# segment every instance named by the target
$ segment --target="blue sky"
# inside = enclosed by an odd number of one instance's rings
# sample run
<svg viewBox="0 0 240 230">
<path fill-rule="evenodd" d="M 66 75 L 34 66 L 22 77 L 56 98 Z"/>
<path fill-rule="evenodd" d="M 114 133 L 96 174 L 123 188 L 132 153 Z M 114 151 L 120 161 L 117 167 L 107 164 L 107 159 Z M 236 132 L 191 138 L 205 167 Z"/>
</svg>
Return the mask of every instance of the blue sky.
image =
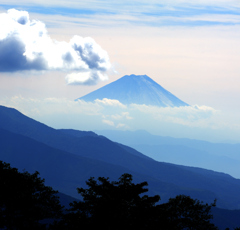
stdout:
<svg viewBox="0 0 240 230">
<path fill-rule="evenodd" d="M 12 29 L 19 32 L 21 43 L 12 43 L 11 50 L 21 52 L 22 43 L 28 47 L 28 51 L 23 58 L 9 56 L 4 42 L 0 42 L 2 66 L 0 64 L 0 103 L 7 106 L 14 107 L 32 117 L 57 128 L 74 128 L 87 130 L 108 129 L 144 129 L 155 134 L 182 137 L 188 137 L 216 141 L 231 140 L 240 141 L 240 70 L 239 66 L 240 54 L 240 2 L 235 0 L 229 0 L 191 1 L 187 0 L 151 1 L 71 1 L 20 1 L 9 0 L 0 2 L 0 14 L 6 14 L 8 9 L 22 10 L 28 13 L 30 22 L 37 20 L 34 27 L 27 27 L 22 31 L 17 27 Z M 94 104 L 84 104 L 77 105 L 73 103 L 74 99 L 78 98 L 127 74 L 146 74 L 169 91 L 192 106 L 192 108 L 172 109 L 145 108 L 141 106 L 123 107 L 111 107 L 115 103 L 98 102 Z M 77 63 L 77 53 L 84 45 L 86 52 L 93 54 L 86 57 L 82 62 Z M 42 33 L 44 39 L 37 39 L 36 34 L 31 34 L 32 28 Z M 8 25 L 3 23 L 0 26 L 8 29 Z M 149 122 L 142 124 L 140 117 Z M 6 64 L 13 67 L 6 71 Z M 35 39 L 39 46 L 33 46 Z M 20 63 L 25 63 L 24 67 L 20 68 Z M 89 50 L 90 44 L 95 48 Z M 0 38 L 5 36 L 2 31 Z M 73 43 L 77 49 L 72 49 Z M 43 55 L 37 57 L 36 53 Z"/>
<path fill-rule="evenodd" d="M 60 15 L 72 17 L 80 17 L 78 16 L 90 17 L 94 15 L 121 15 L 126 16 L 126 21 L 137 23 L 142 25 L 155 26 L 167 26 L 171 25 L 176 26 L 191 26 L 216 25 L 234 25 L 239 24 L 239 20 L 231 20 L 229 17 L 228 20 L 224 20 L 220 17 L 225 15 L 230 16 L 239 16 L 240 14 L 239 8 L 240 8 L 238 1 L 205 1 L 201 2 L 197 1 L 193 3 L 189 1 L 168 1 L 170 2 L 162 1 L 122 1 L 118 2 L 106 1 L 92 1 L 86 2 L 86 1 L 79 3 L 75 1 L 70 1 L 66 2 L 62 1 L 58 2 L 52 1 L 48 3 L 38 1 L 28 2 L 24 6 L 24 1 L 20 4 L 16 1 L 11 1 L 6 4 L 0 4 L 1 7 L 6 10 L 12 8 L 22 10 L 26 10 L 31 13 L 36 13 L 48 15 Z M 135 19 L 128 20 L 127 16 L 136 17 Z M 217 16 L 219 17 L 214 19 L 205 16 Z M 151 20 L 144 20 L 148 18 Z"/>
</svg>

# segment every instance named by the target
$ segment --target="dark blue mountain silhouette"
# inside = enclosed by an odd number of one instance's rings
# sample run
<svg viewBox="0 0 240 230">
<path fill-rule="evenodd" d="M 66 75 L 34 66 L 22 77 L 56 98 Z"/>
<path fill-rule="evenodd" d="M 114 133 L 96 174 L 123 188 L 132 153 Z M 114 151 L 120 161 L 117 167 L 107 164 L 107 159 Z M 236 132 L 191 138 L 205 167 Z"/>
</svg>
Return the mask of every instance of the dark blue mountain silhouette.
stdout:
<svg viewBox="0 0 240 230">
<path fill-rule="evenodd" d="M 86 95 L 77 99 L 83 100 L 88 102 L 92 102 L 97 99 L 101 100 L 105 98 L 117 100 L 124 104 L 141 104 L 157 106 L 164 107 L 171 107 L 188 106 L 188 104 L 182 101 L 161 86 L 146 75 L 125 75 L 125 76 Z"/>
<path fill-rule="evenodd" d="M 0 106 L 0 159 L 6 161 L 16 167 L 28 170 L 38 170 L 46 179 L 53 188 L 70 195 L 76 194 L 76 188 L 84 186 L 86 180 L 91 176 L 97 177 L 102 176 L 115 180 L 123 173 L 131 173 L 137 181 L 148 181 L 149 185 L 149 190 L 154 194 L 160 194 L 163 202 L 169 198 L 179 194 L 189 195 L 194 198 L 202 200 L 205 202 L 212 202 L 216 197 L 218 207 L 233 209 L 240 208 L 240 199 L 239 195 L 240 187 L 240 180 L 234 178 L 229 175 L 208 170 L 186 167 L 167 163 L 159 162 L 147 157 L 133 149 L 111 141 L 105 137 L 96 135 L 91 132 L 87 132 L 66 130 L 56 130 L 27 117 L 16 110 Z"/>
</svg>

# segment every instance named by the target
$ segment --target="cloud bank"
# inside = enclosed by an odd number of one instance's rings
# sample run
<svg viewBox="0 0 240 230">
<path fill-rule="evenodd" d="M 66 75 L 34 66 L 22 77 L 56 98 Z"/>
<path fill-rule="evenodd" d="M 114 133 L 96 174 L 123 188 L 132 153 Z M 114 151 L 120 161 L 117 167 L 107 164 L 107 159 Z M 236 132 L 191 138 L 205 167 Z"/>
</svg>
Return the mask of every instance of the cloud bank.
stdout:
<svg viewBox="0 0 240 230">
<path fill-rule="evenodd" d="M 28 12 L 24 11 L 19 11 L 14 9 L 10 9 L 5 13 L 0 14 L 1 27 L 0 34 L 0 72 L 14 72 L 19 71 L 34 70 L 38 71 L 43 70 L 53 70 L 70 72 L 66 77 L 67 84 L 95 84 L 99 81 L 108 80 L 106 73 L 111 67 L 111 64 L 107 52 L 100 47 L 92 38 L 88 37 L 84 38 L 76 35 L 68 42 L 62 41 L 58 41 L 51 39 L 44 23 L 36 20 L 30 20 Z"/>
<path fill-rule="evenodd" d="M 0 104 L 6 106 L 15 108 L 30 117 L 55 128 L 69 128 L 81 130 L 104 130 L 108 129 L 123 130 L 145 130 L 151 133 L 164 136 L 181 137 L 200 139 L 211 141 L 236 140 L 240 137 L 240 133 L 239 114 L 235 114 L 235 116 L 230 118 L 228 114 L 206 106 L 199 106 L 169 107 L 163 108 L 155 106 L 137 105 L 138 104 L 125 105 L 116 100 L 105 99 L 92 102 L 79 101 L 74 101 L 64 98 L 47 98 L 43 99 L 25 98 L 20 96 L 16 97 L 1 99 Z"/>
</svg>

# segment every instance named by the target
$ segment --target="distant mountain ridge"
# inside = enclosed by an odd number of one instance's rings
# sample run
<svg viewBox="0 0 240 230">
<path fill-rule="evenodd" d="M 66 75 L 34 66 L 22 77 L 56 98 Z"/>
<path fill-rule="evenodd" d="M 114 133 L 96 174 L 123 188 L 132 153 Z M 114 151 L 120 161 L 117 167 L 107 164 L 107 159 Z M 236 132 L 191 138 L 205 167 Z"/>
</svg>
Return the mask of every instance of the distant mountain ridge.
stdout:
<svg viewBox="0 0 240 230">
<path fill-rule="evenodd" d="M 102 135 L 108 138 L 113 141 L 118 142 L 131 147 L 140 152 L 158 161 L 171 163 L 181 165 L 197 167 L 219 171 L 229 174 L 237 178 L 240 178 L 240 154 L 239 156 L 240 148 L 240 144 L 214 143 L 198 140 L 183 138 L 176 138 L 163 136 L 153 135 L 147 132 L 142 130 L 134 131 L 98 130 L 100 131 L 95 131 L 97 134 Z"/>
<path fill-rule="evenodd" d="M 154 81 L 146 75 L 137 75 L 131 74 L 133 75 L 126 75 L 119 79 L 92 92 L 75 100 L 83 100 L 87 102 L 92 102 L 97 99 L 101 100 L 105 98 L 117 100 L 124 104 L 142 104 L 163 107 L 173 107 L 188 106 L 188 104 L 179 99 L 160 85 Z"/>
</svg>

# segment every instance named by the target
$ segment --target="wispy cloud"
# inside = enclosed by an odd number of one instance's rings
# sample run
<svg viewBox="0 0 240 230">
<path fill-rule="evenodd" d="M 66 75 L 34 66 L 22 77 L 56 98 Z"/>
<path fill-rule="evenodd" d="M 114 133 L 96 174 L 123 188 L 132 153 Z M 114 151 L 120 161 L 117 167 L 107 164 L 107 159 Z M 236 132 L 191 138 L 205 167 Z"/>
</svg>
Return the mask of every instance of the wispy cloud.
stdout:
<svg viewBox="0 0 240 230">
<path fill-rule="evenodd" d="M 113 121 L 104 119 L 103 118 L 102 122 L 110 126 L 114 126 L 115 125 Z"/>
<path fill-rule="evenodd" d="M 196 105 L 192 106 L 174 107 L 160 107 L 154 106 L 140 105 L 132 104 L 130 107 L 131 110 L 138 111 L 143 114 L 146 114 L 151 117 L 155 120 L 158 121 L 174 123 L 179 124 L 186 126 L 193 127 L 203 127 L 203 125 L 210 128 L 212 120 L 211 119 L 214 115 L 218 113 L 219 111 L 207 106 L 200 106 Z M 211 121 L 209 124 L 207 121 Z"/>
<path fill-rule="evenodd" d="M 76 35 L 68 42 L 62 42 L 51 39 L 44 23 L 36 20 L 30 20 L 28 12 L 24 11 L 19 11 L 14 9 L 10 9 L 5 13 L 0 14 L 1 27 L 0 34 L 0 72 L 11 72 L 33 70 L 37 71 L 42 70 L 55 70 L 68 72 L 72 72 L 65 77 L 68 84 L 95 84 L 99 81 L 102 81 L 108 79 L 106 72 L 111 68 L 111 64 L 107 52 L 100 47 L 92 38 L 88 37 L 84 38 Z"/>
<path fill-rule="evenodd" d="M 30 12 L 52 15 L 60 15 L 77 19 L 80 18 L 87 20 L 90 26 L 90 21 L 94 19 L 95 26 L 99 24 L 112 25 L 118 26 L 117 25 L 129 24 L 154 26 L 179 25 L 188 25 L 192 26 L 205 25 L 216 25 L 220 24 L 224 25 L 228 25 L 225 19 L 223 22 L 221 15 L 226 15 L 228 23 L 235 24 L 239 24 L 239 15 L 240 5 L 238 0 L 231 0 L 227 1 L 223 0 L 196 1 L 184 0 L 154 1 L 156 0 L 145 1 L 128 1 L 124 0 L 120 2 L 118 1 L 101 0 L 93 1 L 81 1 L 81 2 L 73 0 L 67 1 L 56 1 L 52 0 L 45 2 L 35 0 L 34 3 L 27 0 L 23 2 Z M 18 1 L 11 0 L 6 2 L 2 1 L 2 6 L 6 8 L 12 6 L 22 9 L 22 4 L 18 6 Z"/>
</svg>

